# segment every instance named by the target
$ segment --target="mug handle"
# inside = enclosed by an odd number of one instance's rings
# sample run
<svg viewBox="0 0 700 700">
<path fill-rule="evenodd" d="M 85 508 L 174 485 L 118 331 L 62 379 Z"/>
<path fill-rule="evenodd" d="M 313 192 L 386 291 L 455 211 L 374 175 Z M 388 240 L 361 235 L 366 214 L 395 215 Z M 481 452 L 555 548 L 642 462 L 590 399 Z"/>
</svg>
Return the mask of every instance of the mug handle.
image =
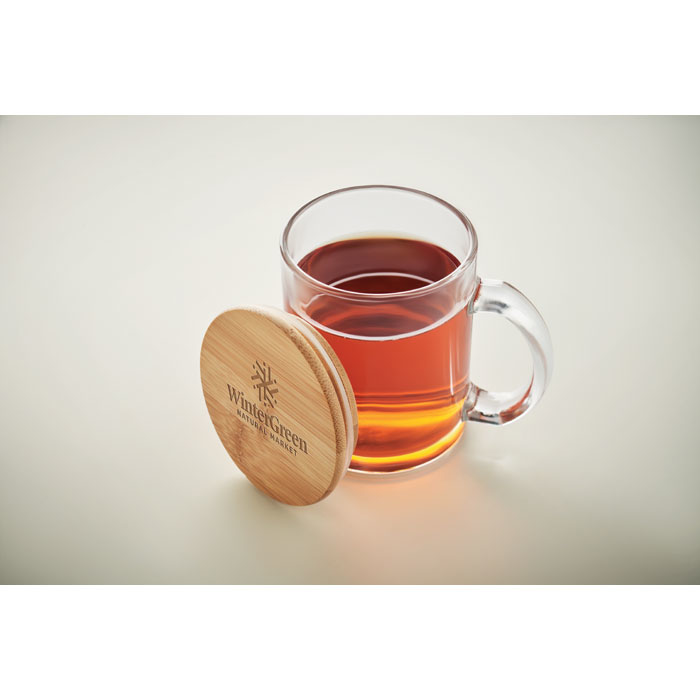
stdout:
<svg viewBox="0 0 700 700">
<path fill-rule="evenodd" d="M 513 323 L 523 334 L 531 350 L 533 361 L 533 375 L 528 387 L 509 392 L 492 392 L 471 384 L 468 397 L 464 404 L 463 419 L 479 422 L 501 425 L 512 421 L 522 416 L 540 400 L 548 384 L 552 372 L 553 354 L 551 338 L 545 322 L 535 307 L 521 292 L 511 285 L 503 281 L 479 279 L 476 292 L 467 309 L 470 314 L 481 312 L 501 314 Z"/>
</svg>

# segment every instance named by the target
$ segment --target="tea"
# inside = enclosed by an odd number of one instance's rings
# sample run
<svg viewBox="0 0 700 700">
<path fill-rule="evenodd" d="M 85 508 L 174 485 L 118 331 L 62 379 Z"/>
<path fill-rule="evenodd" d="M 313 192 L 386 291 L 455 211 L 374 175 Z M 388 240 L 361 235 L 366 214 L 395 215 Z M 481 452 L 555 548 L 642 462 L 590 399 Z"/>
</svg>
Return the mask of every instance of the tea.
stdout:
<svg viewBox="0 0 700 700">
<path fill-rule="evenodd" d="M 321 294 L 314 297 L 302 311 L 330 343 L 346 370 L 354 390 L 358 408 L 359 436 L 351 467 L 366 471 L 396 471 L 420 464 L 440 454 L 458 439 L 463 429 L 461 410 L 468 389 L 471 319 L 464 306 L 456 307 L 453 295 L 436 288 L 426 295 L 400 293 L 419 290 L 447 276 L 459 267 L 459 259 L 440 247 L 423 241 L 398 237 L 376 236 L 349 239 L 327 244 L 306 255 L 298 264 L 308 275 L 339 290 L 362 293 L 368 296 L 343 298 Z"/>
</svg>

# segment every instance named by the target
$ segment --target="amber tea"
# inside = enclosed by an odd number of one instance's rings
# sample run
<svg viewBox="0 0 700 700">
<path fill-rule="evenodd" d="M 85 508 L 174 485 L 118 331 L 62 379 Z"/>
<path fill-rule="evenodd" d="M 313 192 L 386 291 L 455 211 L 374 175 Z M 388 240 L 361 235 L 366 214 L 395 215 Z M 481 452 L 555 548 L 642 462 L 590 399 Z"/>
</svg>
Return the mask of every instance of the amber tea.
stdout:
<svg viewBox="0 0 700 700">
<path fill-rule="evenodd" d="M 451 294 L 436 289 L 423 296 L 412 294 L 409 305 L 401 293 L 418 290 L 446 277 L 460 266 L 457 258 L 439 246 L 420 240 L 398 237 L 379 236 L 348 239 L 321 246 L 302 258 L 297 265 L 315 279 L 339 290 L 377 296 L 374 302 L 357 304 L 340 297 L 318 294 L 305 308 L 305 314 L 330 343 L 346 370 L 354 390 L 358 408 L 359 438 L 352 461 L 352 467 L 366 471 L 393 471 L 421 464 L 443 452 L 458 439 L 464 427 L 460 414 L 468 389 L 471 319 L 464 306 L 456 308 Z"/>
</svg>

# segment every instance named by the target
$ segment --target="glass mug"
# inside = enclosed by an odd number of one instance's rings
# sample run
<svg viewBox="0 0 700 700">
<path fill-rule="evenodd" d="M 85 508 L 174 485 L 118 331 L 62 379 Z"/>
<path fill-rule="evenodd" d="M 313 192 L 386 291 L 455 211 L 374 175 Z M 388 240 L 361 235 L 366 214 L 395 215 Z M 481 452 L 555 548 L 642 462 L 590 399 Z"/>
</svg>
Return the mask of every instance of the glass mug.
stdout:
<svg viewBox="0 0 700 700">
<path fill-rule="evenodd" d="M 353 472 L 396 472 L 424 466 L 453 446 L 462 434 L 467 420 L 503 425 L 522 416 L 542 398 L 552 370 L 552 346 L 547 326 L 536 309 L 524 295 L 506 282 L 479 279 L 476 272 L 477 237 L 471 222 L 454 206 L 426 192 L 398 186 L 371 185 L 345 188 L 322 195 L 303 206 L 290 219 L 281 237 L 283 293 L 286 310 L 304 319 L 324 336 L 345 368 L 357 401 L 359 433 L 350 468 Z M 475 386 L 468 378 L 473 313 L 482 311 L 502 314 L 521 330 L 533 355 L 533 375 L 528 386 L 518 391 L 494 393 Z"/>
</svg>

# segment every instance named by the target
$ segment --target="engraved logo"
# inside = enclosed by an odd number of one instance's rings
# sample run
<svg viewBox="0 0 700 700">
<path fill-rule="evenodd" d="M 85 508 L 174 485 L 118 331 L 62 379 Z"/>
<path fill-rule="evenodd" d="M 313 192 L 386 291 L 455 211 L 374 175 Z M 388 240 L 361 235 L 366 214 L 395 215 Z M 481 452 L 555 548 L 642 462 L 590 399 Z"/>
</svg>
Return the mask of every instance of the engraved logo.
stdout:
<svg viewBox="0 0 700 700">
<path fill-rule="evenodd" d="M 275 396 L 280 392 L 276 386 L 277 380 L 273 379 L 271 367 L 265 362 L 255 361 L 252 366 L 254 372 L 251 376 L 253 387 L 258 390 L 258 403 L 246 398 L 244 391 L 227 382 L 228 394 L 231 403 L 235 405 L 235 415 L 250 426 L 279 447 L 295 457 L 301 452 L 308 455 L 309 451 L 306 440 L 287 425 L 272 411 L 277 403 Z"/>
<path fill-rule="evenodd" d="M 272 385 L 277 384 L 277 379 L 272 379 L 271 372 L 271 368 L 264 362 L 261 363 L 257 361 L 252 365 L 255 372 L 251 377 L 254 383 L 254 388 L 258 389 L 259 400 L 272 408 L 278 402 L 274 397 L 280 390 Z"/>
</svg>

